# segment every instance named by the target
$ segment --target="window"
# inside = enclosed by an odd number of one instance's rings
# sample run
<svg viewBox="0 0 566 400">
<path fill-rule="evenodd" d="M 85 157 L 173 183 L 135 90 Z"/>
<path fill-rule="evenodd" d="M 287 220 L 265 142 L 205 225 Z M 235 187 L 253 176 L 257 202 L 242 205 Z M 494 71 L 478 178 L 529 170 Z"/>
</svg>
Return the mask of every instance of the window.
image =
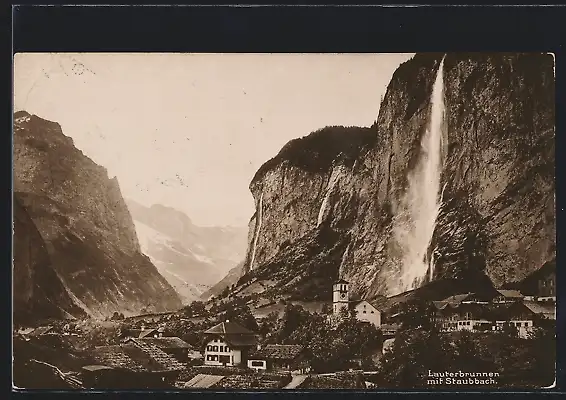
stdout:
<svg viewBox="0 0 566 400">
<path fill-rule="evenodd" d="M 224 350 L 224 346 L 220 346 L 219 349 L 220 352 L 223 352 Z"/>
<path fill-rule="evenodd" d="M 213 346 L 213 351 L 217 352 L 218 350 L 218 346 Z"/>
<path fill-rule="evenodd" d="M 208 351 L 212 351 L 212 346 L 211 345 L 207 345 L 206 351 L 207 350 Z"/>
<path fill-rule="evenodd" d="M 374 314 L 374 311 L 372 309 L 371 313 Z"/>
<path fill-rule="evenodd" d="M 225 352 L 229 352 L 230 350 L 228 346 L 225 346 Z"/>
<path fill-rule="evenodd" d="M 363 313 L 366 314 L 367 313 L 364 309 Z"/>
</svg>

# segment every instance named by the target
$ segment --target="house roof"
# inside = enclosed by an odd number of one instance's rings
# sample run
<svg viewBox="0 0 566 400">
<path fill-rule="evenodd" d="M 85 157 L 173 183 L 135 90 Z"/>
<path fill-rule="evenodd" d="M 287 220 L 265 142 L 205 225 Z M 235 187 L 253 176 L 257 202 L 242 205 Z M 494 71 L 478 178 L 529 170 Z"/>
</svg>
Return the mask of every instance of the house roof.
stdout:
<svg viewBox="0 0 566 400">
<path fill-rule="evenodd" d="M 489 314 L 493 319 L 500 320 L 507 320 L 523 313 L 534 314 L 534 313 L 531 309 L 527 307 L 522 303 L 513 303 L 509 304 L 493 304 L 486 308 L 489 310 Z"/>
<path fill-rule="evenodd" d="M 433 301 L 433 305 L 439 310 L 443 310 L 447 307 L 449 303 L 445 301 Z"/>
<path fill-rule="evenodd" d="M 34 330 L 35 329 L 30 327 L 28 328 L 21 329 L 17 332 L 20 334 L 25 335 L 31 334 Z"/>
<path fill-rule="evenodd" d="M 138 338 L 144 338 L 148 336 L 158 332 L 158 329 L 156 328 L 148 328 L 150 329 L 146 329 L 140 330 L 140 332 L 138 336 Z"/>
<path fill-rule="evenodd" d="M 500 289 L 496 291 L 502 295 L 502 296 L 510 298 L 522 298 L 523 296 L 519 291 L 515 290 L 508 290 Z"/>
<path fill-rule="evenodd" d="M 303 346 L 299 345 L 279 345 L 275 344 L 273 345 L 267 345 L 263 348 L 256 350 L 251 353 L 250 357 L 264 358 L 268 359 L 287 360 L 292 360 L 299 356 L 303 350 Z"/>
<path fill-rule="evenodd" d="M 90 371 L 109 370 L 113 370 L 114 368 L 104 365 L 88 365 L 81 367 L 85 370 Z"/>
<path fill-rule="evenodd" d="M 350 307 L 354 308 L 360 304 L 364 302 L 366 302 L 367 303 L 378 311 L 380 311 L 372 302 L 365 300 L 356 300 L 358 301 L 353 301 L 349 303 Z"/>
<path fill-rule="evenodd" d="M 93 350 L 93 356 L 96 361 L 103 365 L 115 368 L 125 369 L 137 372 L 162 372 L 175 371 L 184 369 L 184 365 L 155 346 L 148 344 L 136 339 L 129 339 L 126 343 L 119 345 L 106 346 L 98 347 Z"/>
<path fill-rule="evenodd" d="M 209 388 L 219 382 L 226 377 L 222 375 L 216 375 L 198 374 L 189 381 L 184 384 L 184 388 Z"/>
<path fill-rule="evenodd" d="M 370 300 L 366 300 L 377 309 L 381 311 L 385 310 L 386 309 L 388 304 L 388 300 L 387 297 L 383 296 L 379 296 L 374 299 Z"/>
<path fill-rule="evenodd" d="M 204 332 L 206 334 L 230 335 L 253 335 L 253 332 L 243 327 L 238 324 L 233 322 L 226 321 L 218 324 Z"/>
<path fill-rule="evenodd" d="M 44 327 L 39 327 L 33 330 L 30 334 L 33 336 L 39 336 L 47 333 L 51 331 L 54 328 L 51 326 L 42 326 Z"/>
<path fill-rule="evenodd" d="M 536 314 L 542 314 L 542 316 L 548 319 L 556 319 L 556 309 L 555 305 L 551 304 L 546 304 L 538 302 L 532 301 L 525 301 L 523 305 Z"/>
<path fill-rule="evenodd" d="M 462 294 L 454 295 L 442 300 L 443 302 L 452 303 L 460 303 L 473 294 L 471 293 L 464 293 L 466 294 Z"/>
<path fill-rule="evenodd" d="M 344 279 L 340 279 L 335 282 L 333 283 L 336 284 L 349 284 L 349 282 Z"/>
<path fill-rule="evenodd" d="M 190 348 L 189 344 L 177 337 L 171 337 L 149 338 L 146 337 L 139 340 L 145 343 L 148 343 L 157 347 L 161 349 L 179 349 Z"/>
<path fill-rule="evenodd" d="M 233 347 L 244 346 L 255 346 L 257 343 L 257 339 L 255 335 L 251 334 L 252 335 L 246 334 L 247 335 L 237 334 L 229 334 L 223 336 L 225 341 Z"/>
</svg>

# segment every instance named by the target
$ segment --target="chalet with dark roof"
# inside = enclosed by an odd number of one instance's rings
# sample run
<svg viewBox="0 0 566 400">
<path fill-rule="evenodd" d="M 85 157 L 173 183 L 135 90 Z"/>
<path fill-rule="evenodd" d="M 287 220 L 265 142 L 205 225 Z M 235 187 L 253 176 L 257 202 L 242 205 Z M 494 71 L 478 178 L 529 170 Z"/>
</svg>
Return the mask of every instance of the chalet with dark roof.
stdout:
<svg viewBox="0 0 566 400">
<path fill-rule="evenodd" d="M 186 366 L 155 346 L 137 339 L 129 338 L 124 344 L 96 347 L 92 352 L 93 364 L 83 368 L 83 379 L 91 388 L 139 388 L 141 384 L 145 388 L 156 388 L 169 387 Z"/>
<path fill-rule="evenodd" d="M 517 289 L 526 296 L 530 296 L 535 298 L 539 301 L 552 301 L 556 302 L 556 260 L 555 258 L 543 264 L 542 267 L 530 274 L 521 281 L 513 285 Z"/>
<path fill-rule="evenodd" d="M 247 364 L 249 368 L 259 371 L 264 370 L 291 371 L 305 372 L 309 369 L 308 362 L 306 361 L 304 348 L 300 345 L 289 345 L 271 344 L 264 347 L 260 347 L 250 352 Z"/>
<path fill-rule="evenodd" d="M 155 346 L 171 356 L 175 357 L 178 361 L 183 362 L 187 362 L 188 358 L 189 350 L 191 349 L 190 345 L 181 339 L 177 337 L 156 337 L 158 338 L 150 337 L 146 337 L 138 340 L 142 342 Z"/>
<path fill-rule="evenodd" d="M 517 329 L 518 335 L 521 337 L 526 338 L 535 325 L 536 313 L 534 312 L 522 302 L 512 302 L 508 303 L 500 303 L 491 305 L 490 308 L 491 318 L 493 322 L 493 331 L 502 330 L 505 324 L 509 324 Z"/>
<path fill-rule="evenodd" d="M 435 311 L 434 320 L 441 331 L 472 330 L 491 330 L 491 317 L 486 303 L 480 302 L 469 302 L 464 300 L 469 299 L 469 294 L 463 294 L 450 297 L 444 300 L 432 302 Z"/>
<path fill-rule="evenodd" d="M 556 306 L 550 302 L 528 301 L 524 301 L 523 304 L 531 311 L 535 314 L 541 319 L 545 320 L 556 321 Z"/>
<path fill-rule="evenodd" d="M 494 303 L 510 303 L 515 302 L 522 301 L 524 296 L 517 290 L 509 290 L 499 289 L 498 291 L 497 289 L 498 294 L 493 300 Z"/>
<path fill-rule="evenodd" d="M 205 347 L 204 356 L 204 365 L 228 366 L 246 365 L 249 353 L 257 344 L 257 338 L 255 333 L 233 322 L 226 321 L 220 323 L 204 332 L 209 338 L 208 342 Z"/>
</svg>

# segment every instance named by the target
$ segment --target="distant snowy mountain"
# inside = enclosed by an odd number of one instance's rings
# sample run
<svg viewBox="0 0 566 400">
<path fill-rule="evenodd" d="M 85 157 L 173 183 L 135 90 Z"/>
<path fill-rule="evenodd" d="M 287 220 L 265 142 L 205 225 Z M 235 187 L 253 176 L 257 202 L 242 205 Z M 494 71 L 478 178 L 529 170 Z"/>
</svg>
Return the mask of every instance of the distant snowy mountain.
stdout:
<svg viewBox="0 0 566 400">
<path fill-rule="evenodd" d="M 244 258 L 246 248 L 247 228 L 219 227 L 201 227 L 194 225 L 186 215 L 178 210 L 160 205 L 146 207 L 132 200 L 126 200 L 133 218 L 141 249 L 152 261 L 158 270 L 180 295 L 185 304 L 198 299 L 201 295 L 226 276 L 226 274 Z"/>
</svg>

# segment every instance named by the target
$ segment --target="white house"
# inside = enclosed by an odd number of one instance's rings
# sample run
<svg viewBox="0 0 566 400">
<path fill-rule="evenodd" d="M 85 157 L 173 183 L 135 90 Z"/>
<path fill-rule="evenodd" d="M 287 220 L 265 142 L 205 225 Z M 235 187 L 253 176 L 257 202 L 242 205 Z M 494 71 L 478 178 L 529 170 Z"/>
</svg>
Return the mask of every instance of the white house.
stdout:
<svg viewBox="0 0 566 400">
<path fill-rule="evenodd" d="M 344 310 L 353 310 L 358 320 L 364 322 L 372 323 L 377 327 L 381 327 L 381 311 L 369 301 L 365 300 L 350 301 L 349 296 L 349 282 L 343 279 L 341 279 L 333 284 L 333 298 L 332 317 L 336 320 Z"/>
<path fill-rule="evenodd" d="M 210 338 L 204 349 L 204 365 L 227 366 L 234 366 L 242 364 L 246 365 L 249 352 L 257 346 L 257 339 L 254 333 L 243 327 L 233 322 L 222 322 L 215 326 L 204 332 Z"/>
<path fill-rule="evenodd" d="M 381 312 L 375 307 L 366 300 L 361 300 L 363 301 L 358 302 L 354 307 L 356 314 L 358 320 L 371 323 L 378 327 L 382 326 L 381 325 Z"/>
</svg>

